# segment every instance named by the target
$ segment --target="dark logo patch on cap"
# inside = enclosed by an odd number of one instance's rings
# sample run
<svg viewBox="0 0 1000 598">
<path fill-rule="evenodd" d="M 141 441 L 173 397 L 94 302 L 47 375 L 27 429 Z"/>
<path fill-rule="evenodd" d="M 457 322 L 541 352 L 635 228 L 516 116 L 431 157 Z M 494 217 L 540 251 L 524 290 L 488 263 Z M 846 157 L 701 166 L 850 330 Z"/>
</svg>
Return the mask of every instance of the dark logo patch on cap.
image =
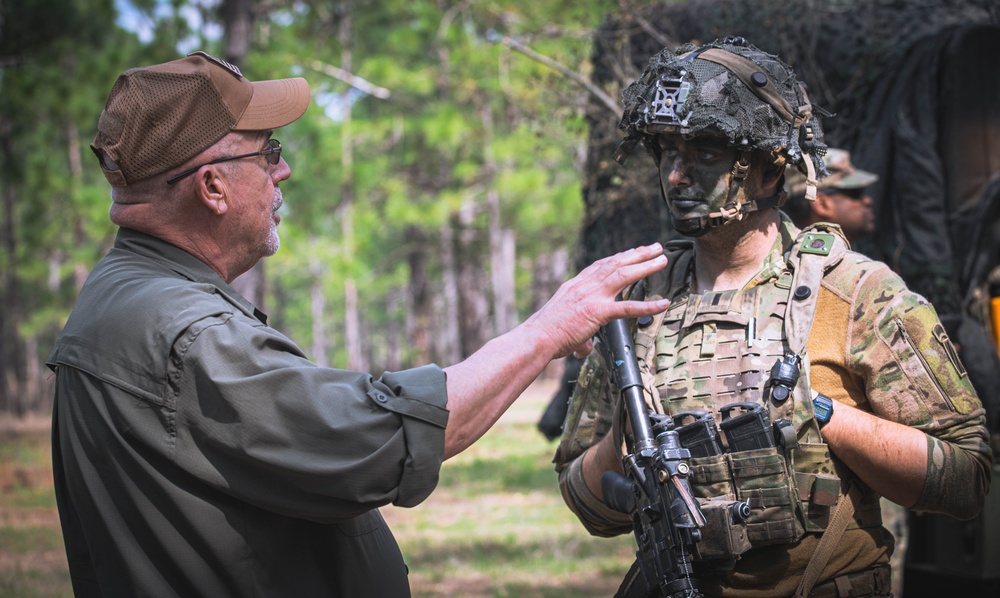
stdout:
<svg viewBox="0 0 1000 598">
<path fill-rule="evenodd" d="M 187 56 L 200 56 L 214 63 L 235 75 L 239 78 L 243 78 L 242 74 L 239 68 L 232 64 L 209 54 L 203 51 L 196 51 Z"/>
</svg>

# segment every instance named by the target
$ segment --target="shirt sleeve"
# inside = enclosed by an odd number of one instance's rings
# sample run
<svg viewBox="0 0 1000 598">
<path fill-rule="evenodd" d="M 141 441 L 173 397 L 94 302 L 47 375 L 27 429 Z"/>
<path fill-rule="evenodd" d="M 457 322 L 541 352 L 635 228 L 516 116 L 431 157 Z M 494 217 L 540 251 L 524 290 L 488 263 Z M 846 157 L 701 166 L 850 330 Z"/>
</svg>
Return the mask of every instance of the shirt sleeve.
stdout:
<svg viewBox="0 0 1000 598">
<path fill-rule="evenodd" d="M 874 414 L 919 429 L 927 434 L 928 451 L 927 474 L 924 489 L 913 510 L 944 513 L 960 519 L 971 519 L 981 510 L 989 488 L 992 457 L 989 447 L 983 408 L 956 350 L 933 308 L 923 297 L 908 290 L 902 280 L 885 266 L 871 269 L 856 288 L 848 338 L 851 367 L 864 381 L 870 408 Z"/>
<path fill-rule="evenodd" d="M 444 451 L 444 431 L 447 421 L 445 373 L 435 365 L 383 375 L 378 379 L 363 373 L 320 367 L 309 361 L 295 344 L 274 330 L 241 315 L 225 314 L 204 319 L 187 328 L 173 344 L 169 376 L 175 402 L 173 459 L 185 470 L 219 491 L 265 509 L 290 516 L 323 522 L 341 521 L 386 504 L 414 506 L 427 497 L 436 485 Z"/>
<path fill-rule="evenodd" d="M 606 366 L 600 351 L 591 352 L 584 364 L 570 400 L 564 431 L 554 458 L 555 467 L 559 475 L 560 490 L 567 505 L 577 516 L 586 529 L 593 535 L 610 537 L 631 531 L 630 516 L 611 509 L 591 493 L 584 480 L 582 470 L 583 453 L 611 431 L 613 420 L 613 410 L 618 393 L 614 392 Z"/>
</svg>

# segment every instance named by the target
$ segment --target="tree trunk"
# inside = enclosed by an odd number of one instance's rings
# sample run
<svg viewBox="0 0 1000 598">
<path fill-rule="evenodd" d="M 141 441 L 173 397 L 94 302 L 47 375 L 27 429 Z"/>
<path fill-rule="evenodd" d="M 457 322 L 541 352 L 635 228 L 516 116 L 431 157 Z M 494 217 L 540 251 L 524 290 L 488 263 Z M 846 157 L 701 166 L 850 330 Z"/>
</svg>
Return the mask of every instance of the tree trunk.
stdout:
<svg viewBox="0 0 1000 598">
<path fill-rule="evenodd" d="M 501 334 L 513 328 L 517 322 L 515 298 L 515 236 L 513 231 L 503 226 L 499 194 L 494 187 L 498 168 L 491 150 L 494 134 L 492 111 L 487 100 L 480 110 L 484 132 L 483 136 L 484 156 L 484 181 L 488 188 L 487 197 L 490 267 L 490 278 L 493 296 L 494 334 Z"/>
<path fill-rule="evenodd" d="M 225 60 L 241 68 L 246 56 L 249 52 L 253 37 L 253 9 L 252 0 L 223 0 L 220 10 L 224 28 L 223 41 L 223 56 Z"/>
<path fill-rule="evenodd" d="M 430 336 L 433 319 L 433 309 L 429 288 L 427 270 L 427 243 L 423 229 L 410 224 L 404 233 L 404 239 L 407 250 L 407 260 L 409 272 L 409 282 L 407 290 L 408 299 L 406 303 L 407 314 L 406 321 L 406 336 L 409 347 L 413 353 L 412 360 L 419 364 L 427 363 L 432 360 Z M 444 267 L 445 273 L 449 268 Z"/>
<path fill-rule="evenodd" d="M 482 232 L 476 228 L 474 220 L 479 208 L 472 200 L 468 200 L 459 211 L 458 258 L 458 287 L 460 306 L 461 358 L 467 357 L 480 348 L 492 335 L 489 314 L 489 302 L 485 292 L 488 282 L 480 261 L 484 253 L 482 245 Z"/>
<path fill-rule="evenodd" d="M 328 344 L 325 316 L 326 310 L 326 300 L 323 286 L 325 267 L 321 260 L 314 255 L 310 259 L 310 299 L 312 326 L 312 360 L 321 367 L 329 367 Z M 314 245 L 314 240 L 311 239 L 310 245 Z"/>
<path fill-rule="evenodd" d="M 494 333 L 498 335 L 508 331 L 517 325 L 515 269 L 516 249 L 515 244 L 516 232 L 502 226 L 498 193 L 491 189 L 487 194 L 489 214 L 490 267 L 491 286 L 493 293 L 493 304 L 495 328 Z"/>
<path fill-rule="evenodd" d="M 245 62 L 245 58 L 251 47 L 253 35 L 253 11 L 252 0 L 223 0 L 220 9 L 220 14 L 223 24 L 223 59 L 242 69 Z M 264 260 L 260 260 L 249 270 L 232 281 L 232 286 L 249 301 L 262 310 L 266 311 L 264 303 L 267 289 L 267 283 Z"/>
<path fill-rule="evenodd" d="M 539 310 L 554 294 L 561 284 L 569 278 L 569 253 L 566 248 L 562 247 L 551 253 L 540 254 L 534 261 L 533 266 L 532 289 L 532 301 L 531 306 L 532 312 Z"/>
<path fill-rule="evenodd" d="M 17 245 L 15 225 L 15 211 L 16 191 L 13 185 L 5 184 L 2 191 L 3 211 L 4 216 L 2 241 L 7 260 L 3 265 L 3 283 L 0 293 L 2 300 L 0 307 L 0 412 L 18 413 L 17 399 L 20 390 L 19 363 L 21 364 L 19 324 L 20 320 L 19 283 L 17 275 Z M 0 131 L 0 150 L 5 164 L 12 164 L 14 157 L 9 126 L 1 126 Z"/>
<path fill-rule="evenodd" d="M 386 312 L 387 316 L 386 327 L 384 369 L 388 371 L 397 371 L 402 369 L 401 356 L 401 333 L 396 316 L 400 306 L 403 290 L 395 287 L 386 294 Z"/>
<path fill-rule="evenodd" d="M 440 323 L 436 328 L 437 333 L 433 337 L 435 352 L 444 366 L 458 363 L 462 358 L 460 323 L 460 307 L 458 267 L 455 257 L 453 230 L 450 222 L 446 221 L 440 232 L 440 239 L 442 270 L 442 293 L 438 310 Z"/>
<path fill-rule="evenodd" d="M 353 215 L 354 190 L 353 171 L 353 142 L 351 124 L 351 100 L 348 92 L 341 95 L 342 109 L 341 138 L 342 156 L 341 217 L 345 263 L 351 268 L 354 260 L 354 238 Z M 361 329 L 356 282 L 353 277 L 353 273 L 348 271 L 345 281 L 345 339 L 348 356 L 348 368 L 359 371 L 367 371 L 369 367 L 367 357 L 362 344 Z M 351 1 L 341 3 L 341 18 L 338 35 L 341 46 L 341 68 L 349 72 L 352 68 L 352 29 Z"/>
</svg>

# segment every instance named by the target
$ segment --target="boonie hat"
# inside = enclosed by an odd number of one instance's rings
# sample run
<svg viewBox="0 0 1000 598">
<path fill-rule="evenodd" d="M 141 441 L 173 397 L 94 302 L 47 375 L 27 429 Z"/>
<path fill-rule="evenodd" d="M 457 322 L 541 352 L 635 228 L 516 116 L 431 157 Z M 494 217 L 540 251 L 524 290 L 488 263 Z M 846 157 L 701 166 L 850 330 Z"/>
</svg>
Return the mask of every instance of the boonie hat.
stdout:
<svg viewBox="0 0 1000 598">
<path fill-rule="evenodd" d="M 827 152 L 823 158 L 829 175 L 821 179 L 818 184 L 819 188 L 853 189 L 864 188 L 879 180 L 879 175 L 854 167 L 850 159 L 850 152 L 837 148 L 828 148 Z M 805 176 L 795 168 L 786 168 L 785 176 L 786 180 L 785 187 L 790 197 L 805 193 L 806 181 Z"/>
<path fill-rule="evenodd" d="M 253 82 L 246 80 L 237 67 L 199 50 L 182 59 L 158 65 L 129 69 L 119 76 L 110 93 L 99 120 L 97 133 L 91 147 L 99 159 L 106 178 L 114 186 L 125 186 L 162 173 L 181 165 L 208 148 L 232 131 L 254 131 L 274 129 L 290 124 L 304 114 L 310 100 L 309 85 L 303 77 Z"/>
</svg>

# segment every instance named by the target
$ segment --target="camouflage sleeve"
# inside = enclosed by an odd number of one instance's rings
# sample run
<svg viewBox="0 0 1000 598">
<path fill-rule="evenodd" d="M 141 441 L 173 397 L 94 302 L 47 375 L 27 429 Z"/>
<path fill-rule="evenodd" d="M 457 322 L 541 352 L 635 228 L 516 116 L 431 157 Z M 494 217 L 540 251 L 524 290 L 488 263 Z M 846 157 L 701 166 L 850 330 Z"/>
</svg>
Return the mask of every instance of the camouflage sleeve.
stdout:
<svg viewBox="0 0 1000 598">
<path fill-rule="evenodd" d="M 876 415 L 914 427 L 927 434 L 928 450 L 927 476 L 923 492 L 913 510 L 944 513 L 960 519 L 970 519 L 980 511 L 989 488 L 992 457 L 989 447 L 983 408 L 956 351 L 934 309 L 923 297 L 908 290 L 902 280 L 881 263 L 868 269 L 854 288 L 848 346 L 851 368 L 863 378 L 871 410 Z"/>
<path fill-rule="evenodd" d="M 578 381 L 571 397 L 563 433 L 553 461 L 559 476 L 559 484 L 564 501 L 591 534 L 606 537 L 622 534 L 631 530 L 629 516 L 611 509 L 589 491 L 582 474 L 583 453 L 611 431 L 617 393 L 613 388 L 604 360 L 599 351 L 594 350 L 583 364 Z"/>
</svg>

